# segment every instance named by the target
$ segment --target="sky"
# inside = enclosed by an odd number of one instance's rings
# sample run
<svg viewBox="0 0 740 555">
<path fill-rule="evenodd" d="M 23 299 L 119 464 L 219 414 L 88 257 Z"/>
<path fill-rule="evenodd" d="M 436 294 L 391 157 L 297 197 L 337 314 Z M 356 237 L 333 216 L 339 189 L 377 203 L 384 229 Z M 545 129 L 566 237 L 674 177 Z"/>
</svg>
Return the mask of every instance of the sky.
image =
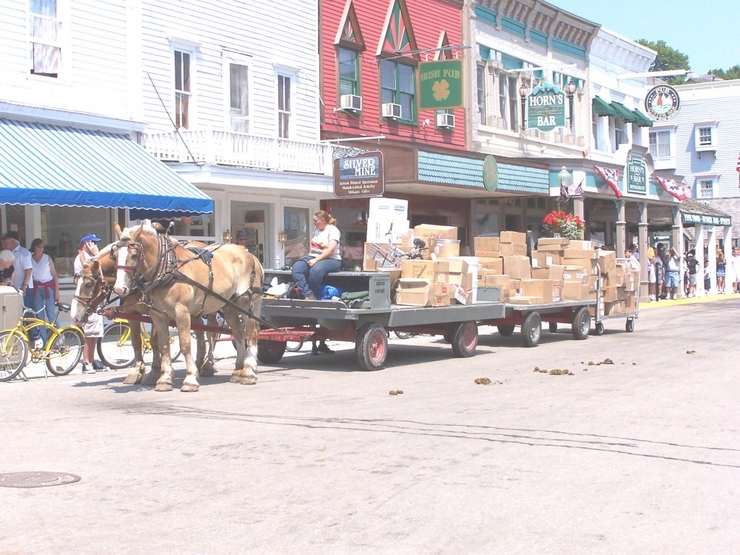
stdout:
<svg viewBox="0 0 740 555">
<path fill-rule="evenodd" d="M 551 4 L 584 19 L 588 20 L 631 40 L 644 39 L 655 42 L 662 39 L 669 46 L 687 56 L 692 70 L 699 76 L 712 69 L 726 70 L 735 65 L 740 65 L 740 0 L 614 0 L 546 0 Z"/>
</svg>

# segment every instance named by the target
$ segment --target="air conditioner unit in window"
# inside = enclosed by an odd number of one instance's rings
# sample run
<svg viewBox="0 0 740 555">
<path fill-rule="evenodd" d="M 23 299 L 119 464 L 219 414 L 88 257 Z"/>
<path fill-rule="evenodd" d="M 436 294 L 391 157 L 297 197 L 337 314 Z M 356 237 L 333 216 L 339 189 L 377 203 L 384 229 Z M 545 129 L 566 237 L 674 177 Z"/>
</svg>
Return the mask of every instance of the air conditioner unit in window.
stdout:
<svg viewBox="0 0 740 555">
<path fill-rule="evenodd" d="M 402 117 L 402 107 L 400 104 L 390 103 L 382 103 L 382 118 L 399 119 Z"/>
<path fill-rule="evenodd" d="M 438 113 L 436 116 L 436 123 L 437 127 L 447 129 L 453 129 L 455 126 L 455 118 L 454 114 L 446 113 Z"/>
<path fill-rule="evenodd" d="M 340 108 L 343 110 L 358 112 L 362 111 L 362 97 L 357 95 L 348 95 L 340 95 Z"/>
</svg>

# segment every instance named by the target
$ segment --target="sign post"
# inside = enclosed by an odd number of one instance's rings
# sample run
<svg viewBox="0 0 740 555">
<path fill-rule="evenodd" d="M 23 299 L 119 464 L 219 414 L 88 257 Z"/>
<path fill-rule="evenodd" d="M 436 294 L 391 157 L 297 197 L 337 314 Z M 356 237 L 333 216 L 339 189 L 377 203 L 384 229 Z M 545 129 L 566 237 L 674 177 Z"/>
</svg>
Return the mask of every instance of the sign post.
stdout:
<svg viewBox="0 0 740 555">
<path fill-rule="evenodd" d="M 334 194 L 336 198 L 346 198 L 375 197 L 384 195 L 384 177 L 383 154 L 379 151 L 374 151 L 334 160 L 333 176 Z"/>
</svg>

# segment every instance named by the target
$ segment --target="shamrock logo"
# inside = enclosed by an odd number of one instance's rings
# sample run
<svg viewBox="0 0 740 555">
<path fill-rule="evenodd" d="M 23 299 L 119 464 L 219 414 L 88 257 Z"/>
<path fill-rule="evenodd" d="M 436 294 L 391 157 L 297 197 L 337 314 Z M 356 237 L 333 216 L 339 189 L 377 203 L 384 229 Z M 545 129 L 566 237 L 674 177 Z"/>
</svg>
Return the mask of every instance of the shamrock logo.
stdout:
<svg viewBox="0 0 740 555">
<path fill-rule="evenodd" d="M 432 88 L 433 92 L 433 98 L 439 102 L 447 99 L 450 95 L 449 84 L 445 78 L 440 81 L 435 81 L 435 82 Z"/>
</svg>

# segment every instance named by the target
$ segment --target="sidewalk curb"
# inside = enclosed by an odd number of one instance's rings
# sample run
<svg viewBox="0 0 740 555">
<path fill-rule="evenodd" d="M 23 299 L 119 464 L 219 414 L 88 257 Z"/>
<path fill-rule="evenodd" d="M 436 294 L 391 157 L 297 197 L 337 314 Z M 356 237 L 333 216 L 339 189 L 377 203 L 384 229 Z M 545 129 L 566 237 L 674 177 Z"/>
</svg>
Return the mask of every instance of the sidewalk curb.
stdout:
<svg viewBox="0 0 740 555">
<path fill-rule="evenodd" d="M 651 301 L 641 299 L 639 305 L 640 310 L 678 306 L 692 304 L 708 303 L 734 299 L 740 299 L 740 293 L 731 293 L 733 294 L 714 295 L 705 297 L 681 298 L 674 300 L 669 300 Z"/>
</svg>

